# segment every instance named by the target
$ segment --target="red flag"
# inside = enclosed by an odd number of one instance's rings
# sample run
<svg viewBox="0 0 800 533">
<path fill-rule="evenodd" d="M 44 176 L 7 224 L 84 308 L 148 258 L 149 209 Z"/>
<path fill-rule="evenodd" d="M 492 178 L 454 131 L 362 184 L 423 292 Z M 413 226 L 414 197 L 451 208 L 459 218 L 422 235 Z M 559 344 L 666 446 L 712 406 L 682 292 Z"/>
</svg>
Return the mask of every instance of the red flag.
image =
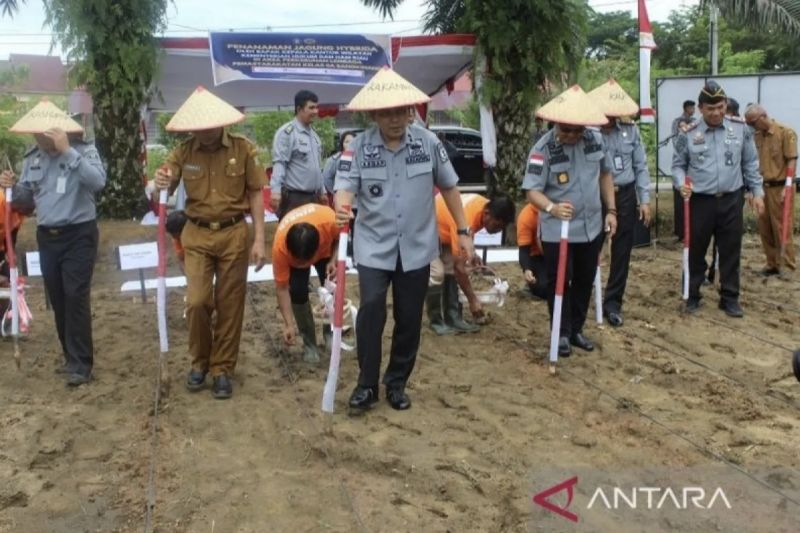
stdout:
<svg viewBox="0 0 800 533">
<path fill-rule="evenodd" d="M 646 48 L 652 50 L 657 48 L 656 44 L 653 37 L 652 28 L 647 11 L 645 0 L 638 0 L 639 24 L 639 32 L 640 48 Z"/>
</svg>

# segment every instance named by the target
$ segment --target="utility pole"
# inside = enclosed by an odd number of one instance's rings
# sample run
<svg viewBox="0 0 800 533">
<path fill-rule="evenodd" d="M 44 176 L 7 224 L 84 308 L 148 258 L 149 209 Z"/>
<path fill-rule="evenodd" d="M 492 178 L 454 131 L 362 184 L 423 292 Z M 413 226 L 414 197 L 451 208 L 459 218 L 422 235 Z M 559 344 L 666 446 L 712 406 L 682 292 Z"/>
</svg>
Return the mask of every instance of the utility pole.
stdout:
<svg viewBox="0 0 800 533">
<path fill-rule="evenodd" d="M 717 5 L 712 3 L 710 14 L 710 51 L 711 73 L 712 77 L 718 75 L 719 53 L 719 33 L 718 29 L 719 11 Z"/>
</svg>

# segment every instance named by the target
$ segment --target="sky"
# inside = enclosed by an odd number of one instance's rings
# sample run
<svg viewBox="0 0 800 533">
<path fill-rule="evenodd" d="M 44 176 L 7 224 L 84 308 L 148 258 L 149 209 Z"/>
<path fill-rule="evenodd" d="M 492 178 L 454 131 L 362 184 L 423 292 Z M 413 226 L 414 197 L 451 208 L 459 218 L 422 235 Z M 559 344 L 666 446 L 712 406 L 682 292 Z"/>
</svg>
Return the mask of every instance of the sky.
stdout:
<svg viewBox="0 0 800 533">
<path fill-rule="evenodd" d="M 425 11 L 425 2 L 418 0 L 405 0 L 396 13 L 393 21 L 382 21 L 379 13 L 362 5 L 360 0 L 255 0 L 226 0 L 224 9 L 219 8 L 220 0 L 174 0 L 169 3 L 167 36 L 180 37 L 203 35 L 209 30 L 234 30 L 298 32 L 302 31 L 348 33 L 370 33 L 400 35 L 416 35 L 421 33 L 421 19 Z M 25 0 L 15 18 L 0 17 L 0 59 L 7 59 L 10 53 L 46 54 L 50 52 L 51 35 L 49 29 L 43 26 L 45 17 L 41 0 Z M 646 0 L 651 20 L 665 20 L 671 10 L 685 4 L 696 4 L 698 0 Z M 590 0 L 590 5 L 600 12 L 628 10 L 636 14 L 637 0 Z M 62 51 L 56 47 L 52 52 L 59 55 Z"/>
</svg>

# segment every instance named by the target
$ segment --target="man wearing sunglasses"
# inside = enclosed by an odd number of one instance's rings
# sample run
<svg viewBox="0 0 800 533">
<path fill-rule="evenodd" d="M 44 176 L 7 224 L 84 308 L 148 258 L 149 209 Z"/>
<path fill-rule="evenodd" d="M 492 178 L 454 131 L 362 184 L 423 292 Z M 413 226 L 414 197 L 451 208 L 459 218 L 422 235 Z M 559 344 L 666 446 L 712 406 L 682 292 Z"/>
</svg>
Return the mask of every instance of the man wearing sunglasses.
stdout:
<svg viewBox="0 0 800 533">
<path fill-rule="evenodd" d="M 691 224 L 689 259 L 689 297 L 685 307 L 688 313 L 695 313 L 701 305 L 700 288 L 704 280 L 707 267 L 706 254 L 713 235 L 718 248 L 721 289 L 719 306 L 728 316 L 738 318 L 744 315 L 739 303 L 741 246 L 742 240 L 744 191 L 745 185 L 753 196 L 748 202 L 760 217 L 764 209 L 763 181 L 758 168 L 758 158 L 752 134 L 742 120 L 732 117 L 726 117 L 727 97 L 722 87 L 710 80 L 702 89 L 698 99 L 702 118 L 676 138 L 672 169 L 675 188 L 679 187 L 684 198 L 690 198 Z M 691 178 L 691 184 L 684 184 L 687 176 Z"/>
<path fill-rule="evenodd" d="M 798 153 L 797 148 L 797 136 L 793 129 L 770 118 L 762 105 L 754 104 L 746 108 L 745 119 L 748 125 L 754 129 L 754 139 L 758 151 L 760 170 L 764 180 L 764 193 L 765 213 L 758 221 L 758 227 L 766 257 L 766 267 L 760 272 L 765 276 L 778 275 L 782 261 L 789 270 L 795 270 L 796 266 L 794 250 L 790 230 L 783 257 L 779 257 L 781 244 L 783 203 L 785 194 L 785 181 L 787 168 L 796 167 Z M 793 208 L 789 213 L 789 227 L 794 228 Z"/>
<path fill-rule="evenodd" d="M 542 244 L 548 277 L 548 308 L 552 320 L 557 276 L 562 220 L 569 220 L 569 242 L 558 352 L 561 357 L 571 356 L 571 345 L 586 351 L 593 351 L 594 345 L 582 332 L 587 315 L 604 230 L 612 237 L 617 229 L 616 207 L 611 158 L 606 152 L 602 136 L 598 131 L 588 129 L 584 126 L 602 126 L 608 119 L 579 86 L 575 85 L 544 106 L 537 112 L 537 116 L 555 123 L 555 127 L 544 135 L 534 146 L 530 153 L 522 188 L 527 191 L 527 198 L 539 211 Z M 602 213 L 604 205 L 607 213 L 604 218 Z"/>
</svg>

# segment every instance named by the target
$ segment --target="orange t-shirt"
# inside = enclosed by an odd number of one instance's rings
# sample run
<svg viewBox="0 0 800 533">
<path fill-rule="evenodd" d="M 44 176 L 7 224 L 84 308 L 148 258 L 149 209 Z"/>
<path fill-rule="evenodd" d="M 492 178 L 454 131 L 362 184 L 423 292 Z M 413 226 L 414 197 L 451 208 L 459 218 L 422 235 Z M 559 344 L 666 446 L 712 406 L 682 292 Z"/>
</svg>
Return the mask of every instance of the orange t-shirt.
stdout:
<svg viewBox="0 0 800 533">
<path fill-rule="evenodd" d="M 0 250 L 5 251 L 5 214 L 8 207 L 6 203 L 4 190 L 0 189 Z M 12 230 L 20 227 L 25 218 L 25 217 L 12 209 L 11 212 L 11 224 Z"/>
<path fill-rule="evenodd" d="M 444 246 L 450 246 L 453 254 L 458 255 L 459 249 L 457 227 L 456 223 L 449 211 L 441 194 L 437 194 L 435 198 L 435 206 L 438 230 L 440 242 Z M 461 197 L 462 204 L 467 222 L 473 233 L 480 231 L 483 227 L 483 212 L 489 201 L 487 198 L 476 194 L 462 194 Z"/>
<path fill-rule="evenodd" d="M 334 243 L 338 242 L 340 230 L 335 222 L 335 212 L 329 207 L 318 204 L 306 204 L 295 209 L 286 214 L 279 224 L 274 236 L 272 252 L 273 270 L 276 285 L 283 287 L 289 285 L 290 268 L 305 268 L 332 256 Z M 313 225 L 318 231 L 320 236 L 319 247 L 311 260 L 306 263 L 297 260 L 289 253 L 286 242 L 288 231 L 293 225 L 304 222 Z"/>
<path fill-rule="evenodd" d="M 520 213 L 517 220 L 517 245 L 521 247 L 524 246 L 530 246 L 530 256 L 536 256 L 543 255 L 537 237 L 539 226 L 539 213 L 535 206 L 529 203 Z"/>
</svg>

